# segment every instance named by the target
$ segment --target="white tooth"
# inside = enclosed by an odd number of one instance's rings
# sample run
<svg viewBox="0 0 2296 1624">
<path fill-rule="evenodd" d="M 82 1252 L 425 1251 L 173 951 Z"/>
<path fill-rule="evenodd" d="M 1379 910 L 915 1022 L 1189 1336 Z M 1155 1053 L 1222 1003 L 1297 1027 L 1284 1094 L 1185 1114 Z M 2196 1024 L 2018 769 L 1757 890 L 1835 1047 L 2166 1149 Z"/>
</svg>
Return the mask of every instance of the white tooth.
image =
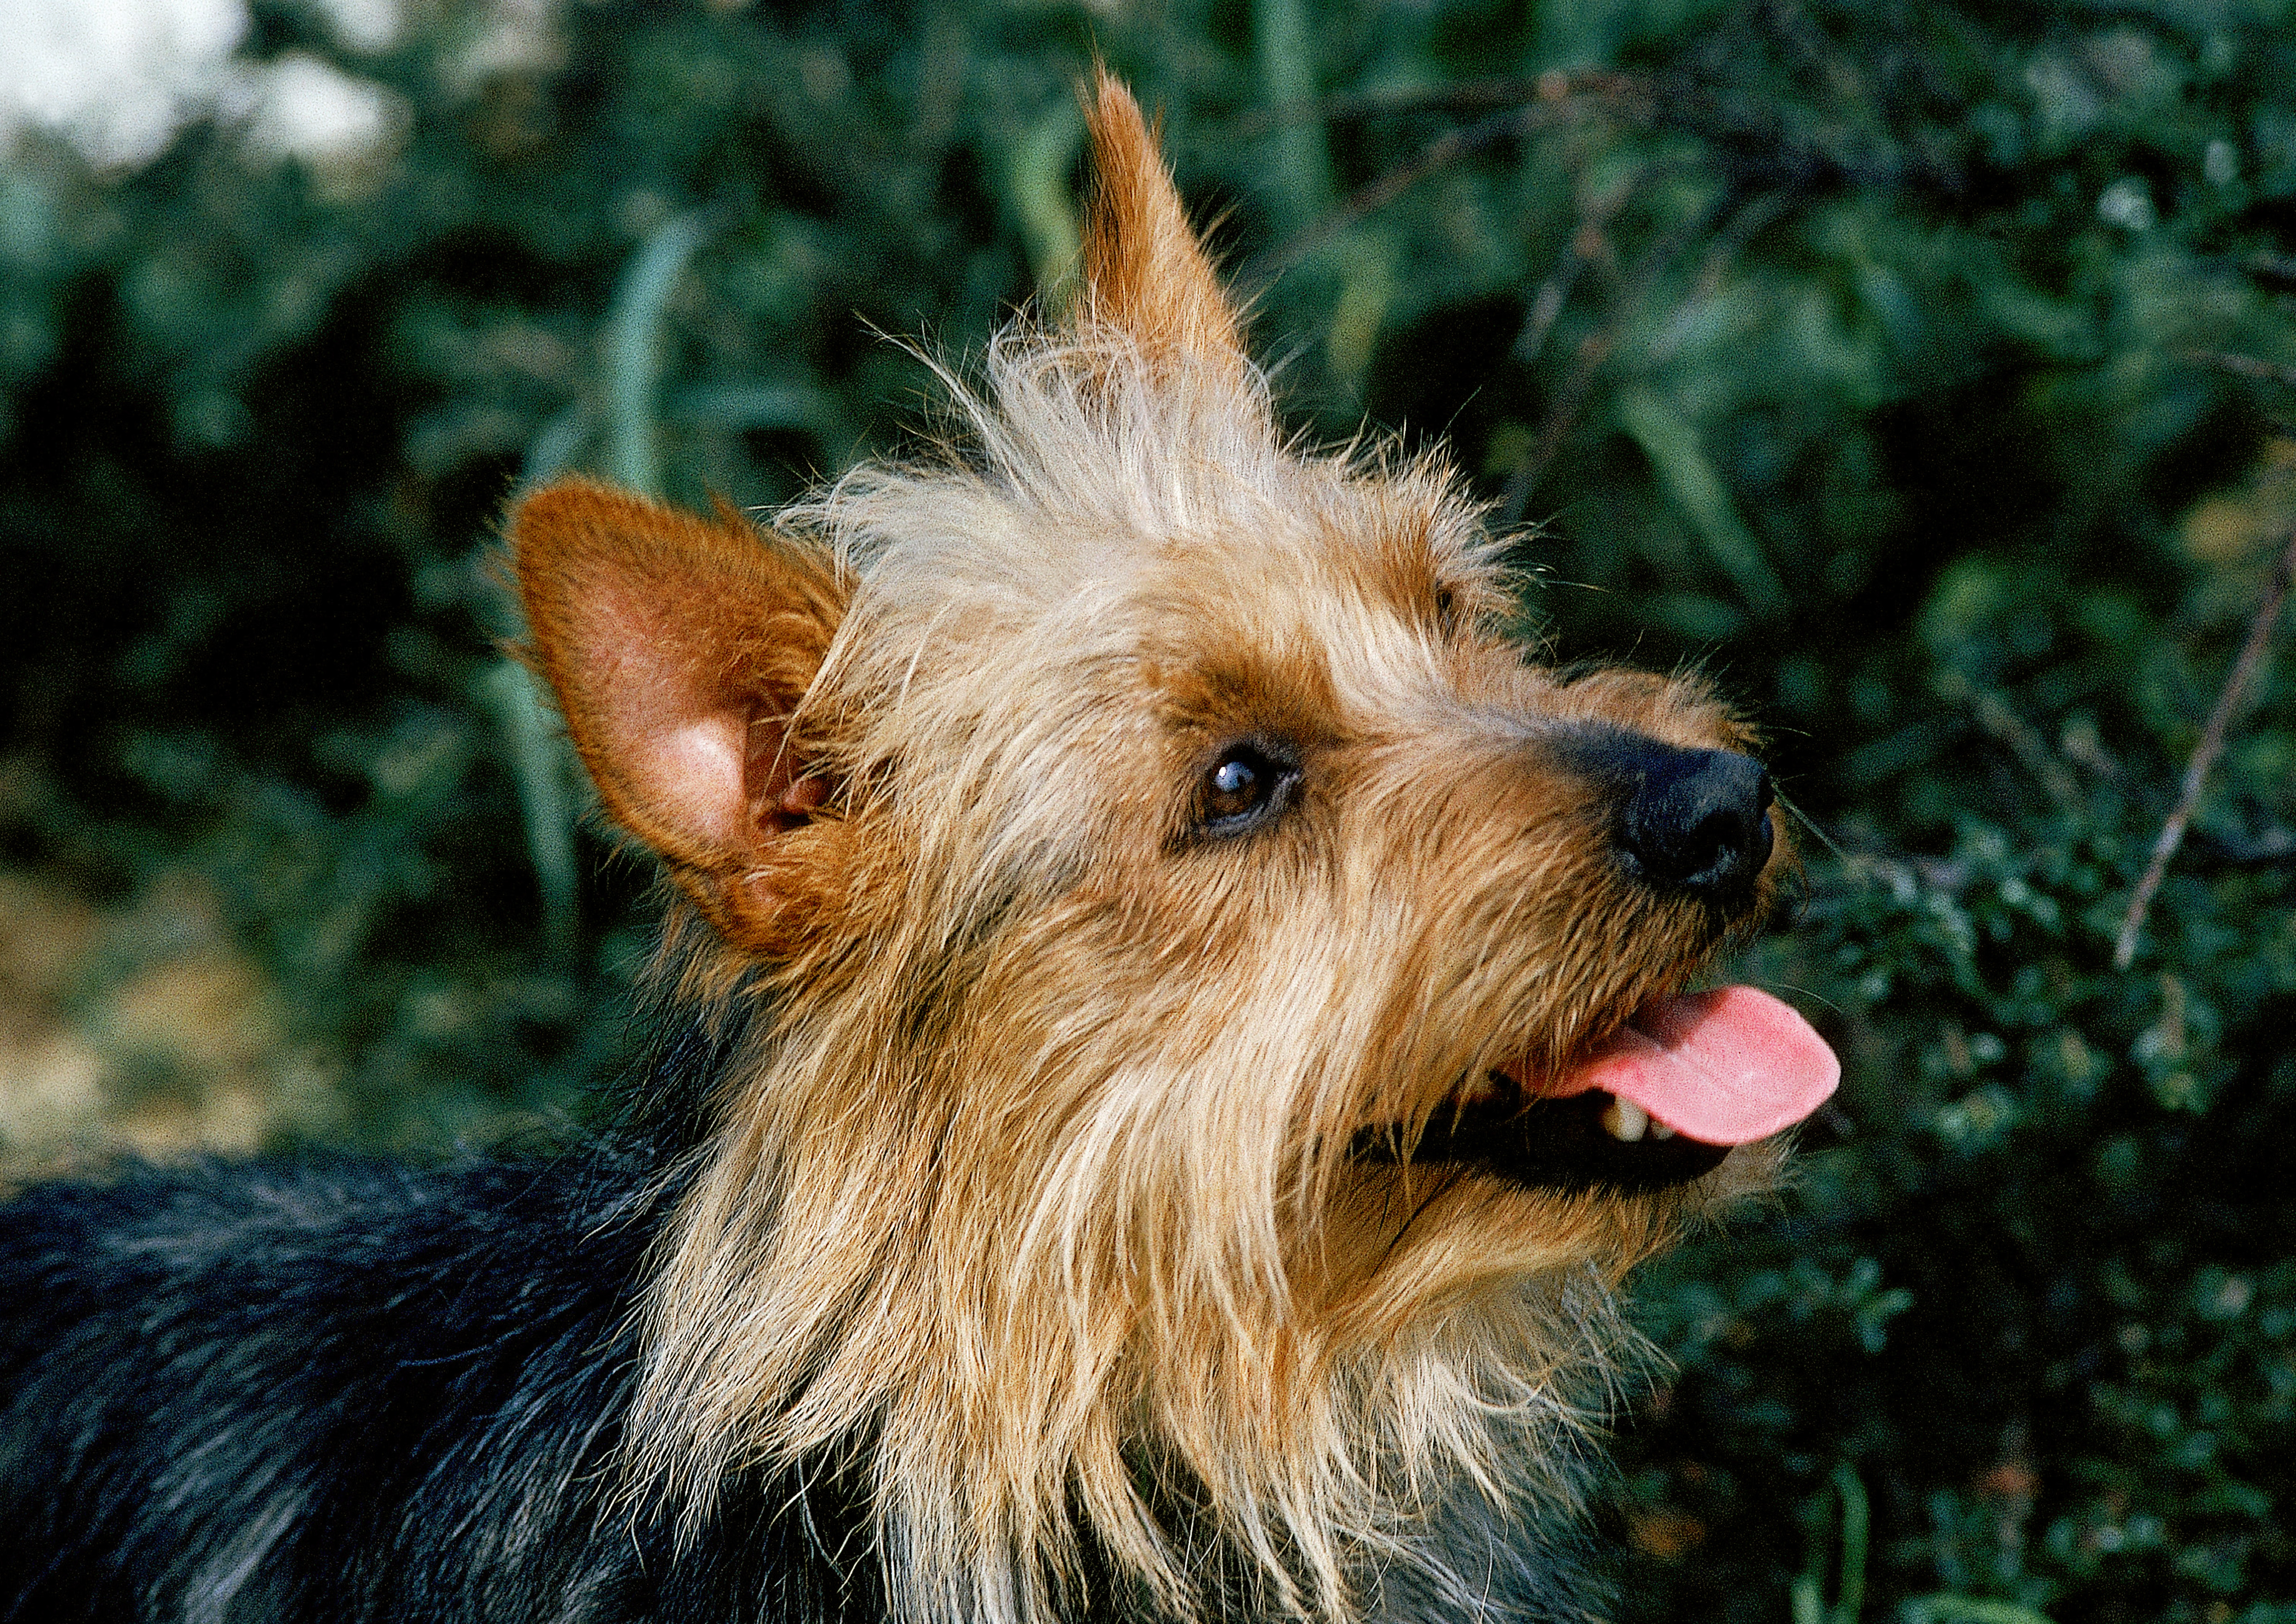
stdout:
<svg viewBox="0 0 2296 1624">
<path fill-rule="evenodd" d="M 1611 1136 L 1622 1142 L 1640 1141 L 1650 1125 L 1649 1116 L 1638 1104 L 1622 1098 L 1615 1098 L 1601 1117 L 1602 1126 Z"/>
<path fill-rule="evenodd" d="M 1650 1130 L 1652 1137 L 1661 1140 L 1670 1138 L 1675 1136 L 1677 1130 L 1666 1124 L 1653 1120 Z"/>
</svg>

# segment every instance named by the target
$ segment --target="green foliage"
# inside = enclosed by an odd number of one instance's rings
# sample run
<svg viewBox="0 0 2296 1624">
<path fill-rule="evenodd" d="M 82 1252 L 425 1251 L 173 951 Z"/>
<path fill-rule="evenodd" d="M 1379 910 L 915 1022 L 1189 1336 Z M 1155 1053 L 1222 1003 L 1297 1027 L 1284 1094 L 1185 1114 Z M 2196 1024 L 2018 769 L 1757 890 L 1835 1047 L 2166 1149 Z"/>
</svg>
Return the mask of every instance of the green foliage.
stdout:
<svg viewBox="0 0 2296 1624">
<path fill-rule="evenodd" d="M 1179 176 L 1257 306 L 1288 401 L 1317 432 L 1442 432 L 1504 516 L 1528 520 L 1529 616 L 1559 656 L 1703 665 L 1759 719 L 1806 830 L 1801 909 L 1744 967 L 1820 1013 L 1849 1069 L 1778 1210 L 1653 1269 L 1642 1298 L 1677 1372 L 1625 1438 L 1611 1530 L 1634 1549 L 1629 1619 L 2264 1623 L 2296 1619 L 2296 681 L 2284 657 L 2248 697 L 2125 973 L 2111 959 L 2123 911 L 2295 511 L 2296 33 L 2278 0 L 2005 8 L 1821 0 L 1236 6 L 567 4 L 523 34 L 478 0 L 438 0 L 390 46 L 358 54 L 283 0 L 258 7 L 256 52 L 310 51 L 391 90 L 406 117 L 384 150 L 319 164 L 268 156 L 229 127 L 194 127 L 149 166 L 103 175 L 37 138 L 0 164 L 0 539 L 10 584 L 0 849 L 10 866 L 126 911 L 195 886 L 262 970 L 323 1103 L 277 1110 L 273 1131 L 421 1148 L 570 1111 L 628 1051 L 613 1012 L 644 950 L 643 874 L 577 824 L 580 793 L 531 691 L 494 650 L 508 611 L 488 565 L 499 507 L 520 481 L 583 465 L 694 501 L 772 502 L 931 421 L 923 372 L 885 332 L 967 350 L 1074 252 L 1079 127 L 1071 94 L 1096 50 L 1162 109 Z M 155 938 L 76 985 L 87 1020 L 166 942 Z M 167 1076 L 119 1075 L 113 1106 Z"/>
</svg>

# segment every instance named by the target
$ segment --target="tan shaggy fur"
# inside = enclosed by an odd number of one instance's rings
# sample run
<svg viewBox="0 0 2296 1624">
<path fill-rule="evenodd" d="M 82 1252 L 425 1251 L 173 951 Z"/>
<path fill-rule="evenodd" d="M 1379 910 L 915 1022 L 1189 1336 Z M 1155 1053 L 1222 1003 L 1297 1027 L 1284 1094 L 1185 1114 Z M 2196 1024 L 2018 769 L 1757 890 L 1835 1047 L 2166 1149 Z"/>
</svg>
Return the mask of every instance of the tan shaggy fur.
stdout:
<svg viewBox="0 0 2296 1624">
<path fill-rule="evenodd" d="M 1589 788 L 1538 743 L 1574 722 L 1620 726 L 1687 746 L 1741 744 L 1743 731 L 1701 685 L 1614 670 L 1566 680 L 1496 633 L 1507 598 L 1494 545 L 1447 464 L 1382 448 L 1318 455 L 1286 438 L 1136 107 L 1103 78 L 1090 112 L 1099 180 L 1082 294 L 1060 321 L 1007 330 L 972 380 L 947 374 L 964 428 L 941 455 L 860 468 L 760 530 L 729 511 L 702 521 L 577 480 L 524 502 L 512 527 L 532 646 L 612 816 L 657 850 L 698 917 L 673 930 L 693 996 L 754 999 L 758 1012 L 647 1303 L 648 1359 L 626 1450 L 633 1494 L 670 1497 L 697 1526 L 726 1471 L 758 1461 L 840 1460 L 868 1485 L 899 1604 L 914 1620 L 1045 1620 L 1086 1582 L 1081 1529 L 1129 1595 L 1183 1615 L 1239 1595 L 1268 1612 L 1343 1620 L 1369 1611 L 1394 1563 L 1440 1566 L 1414 1533 L 1430 1506 L 1465 1492 L 1502 1515 L 1572 1497 L 1578 1453 L 1631 1348 L 1611 1306 L 1615 1284 L 1724 1183 L 1760 1184 L 1769 1152 L 1743 1148 L 1702 1185 L 1648 1195 L 1545 1193 L 1485 1177 L 1349 1153 L 1367 1130 L 1406 1150 L 1463 1083 L 1503 1065 L 1552 1069 L 1700 970 L 1723 945 L 1710 912 L 1622 880 Z M 1206 772 L 1233 740 L 1280 737 L 1300 755 L 1295 802 L 1250 839 L 1202 838 Z"/>
</svg>

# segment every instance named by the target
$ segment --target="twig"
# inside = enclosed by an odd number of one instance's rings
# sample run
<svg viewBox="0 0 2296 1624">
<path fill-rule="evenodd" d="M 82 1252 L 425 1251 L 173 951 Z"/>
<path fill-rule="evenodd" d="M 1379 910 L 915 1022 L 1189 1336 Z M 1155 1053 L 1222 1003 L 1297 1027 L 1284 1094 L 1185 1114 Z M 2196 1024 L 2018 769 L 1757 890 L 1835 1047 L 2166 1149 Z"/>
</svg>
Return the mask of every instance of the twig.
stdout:
<svg viewBox="0 0 2296 1624">
<path fill-rule="evenodd" d="M 1268 283 L 1351 226 L 1387 205 L 1428 176 L 1517 135 L 1529 132 L 1553 116 L 1554 109 L 1537 103 L 1525 107 L 1513 107 L 1462 129 L 1450 130 L 1426 144 L 1406 160 L 1385 170 L 1349 193 L 1338 205 L 1284 241 L 1249 268 L 1248 280 Z"/>
<path fill-rule="evenodd" d="M 2209 365 L 2236 375 L 2296 387 L 2296 366 L 2275 364 L 2242 354 L 2225 352 L 2185 351 L 2182 358 L 2194 363 Z"/>
<path fill-rule="evenodd" d="M 1252 139 L 1281 125 L 1307 120 L 1352 122 L 1378 118 L 1431 113 L 1463 114 L 1515 108 L 1537 101 L 1557 103 L 1574 97 L 1594 96 L 1622 104 L 1646 102 L 1651 93 L 1648 81 L 1609 70 L 1583 69 L 1572 70 L 1551 70 L 1534 77 L 1505 76 L 1446 85 L 1385 89 L 1315 100 L 1288 102 L 1240 114 L 1223 135 L 1224 142 Z"/>
<path fill-rule="evenodd" d="M 2296 257 L 2259 251 L 2246 257 L 2243 262 L 2243 267 L 2251 275 L 2276 281 L 2296 283 Z"/>
<path fill-rule="evenodd" d="M 2133 961 L 2136 939 L 2155 894 L 2185 833 L 2207 775 L 2223 747 L 2233 714 L 2264 662 L 2272 630 L 2296 575 L 2296 531 L 2292 533 L 2250 627 L 2248 636 L 2226 681 L 2186 770 L 2179 799 L 2161 830 L 2149 863 L 2132 896 L 2114 947 L 2115 969 L 2126 970 Z"/>
<path fill-rule="evenodd" d="M 2105 748 L 2093 720 L 2082 718 L 2066 725 L 2060 734 L 2059 746 L 2064 757 L 2102 781 L 2117 783 L 2125 776 L 2122 766 Z"/>
<path fill-rule="evenodd" d="M 1785 214 L 1799 199 L 1792 188 L 1778 188 L 1753 197 L 1718 230 L 1704 258 L 1685 305 L 1693 308 L 1716 296 L 1733 260 L 1759 234 Z"/>
<path fill-rule="evenodd" d="M 1937 689 L 1943 697 L 1968 707 L 1982 729 L 2008 748 L 2062 812 L 2079 813 L 2083 804 L 2079 784 L 2038 730 L 1991 691 L 1980 688 L 1959 671 L 1947 670 L 1937 678 Z"/>
<path fill-rule="evenodd" d="M 1510 474 L 1501 503 L 1501 526 L 1509 528 L 1520 521 L 1529 496 L 1561 448 L 1600 370 L 1614 349 L 1623 325 L 1671 261 L 1731 201 L 1726 197 L 1693 213 L 1648 247 L 1632 267 L 1617 296 L 1610 317 L 1602 327 L 1580 341 L 1572 370 L 1551 402 L 1538 440 Z"/>
<path fill-rule="evenodd" d="M 1519 366 L 1529 367 L 1537 362 L 1580 273 L 1599 250 L 1605 232 L 1645 176 L 1643 169 L 1631 171 L 1587 206 L 1551 272 L 1535 297 L 1511 350 L 1512 358 Z"/>
<path fill-rule="evenodd" d="M 1743 104 L 1700 76 L 1676 73 L 1645 77 L 1604 70 L 1586 69 L 1470 81 L 1463 84 L 1391 89 L 1324 99 L 1288 101 L 1242 113 L 1211 136 L 1225 145 L 1302 121 L 1348 122 L 1397 116 L 1494 113 L 1471 130 L 1495 125 L 1503 134 L 1518 117 L 1526 131 L 1589 104 L 1640 126 L 1682 132 L 1701 140 L 1736 181 L 1755 187 L 1866 186 L 1958 197 L 1966 178 L 1952 167 L 1866 135 L 1841 131 L 1841 150 L 1813 134 L 1789 127 L 1772 109 Z M 1431 143 L 1447 163 L 1462 154 L 1447 146 L 1461 132 L 1454 132 Z M 1398 167 L 1408 170 L 1423 160 L 1414 157 Z M 1388 181 L 1384 175 L 1367 185 L 1365 192 Z"/>
<path fill-rule="evenodd" d="M 1735 105 L 1694 80 L 1673 75 L 1647 78 L 1606 70 L 1583 70 L 1324 101 L 1290 103 L 1238 119 L 1226 138 L 1235 140 L 1306 119 L 1337 120 L 1407 112 L 1498 110 L 1466 127 L 1448 130 L 1353 192 L 1334 209 L 1276 247 L 1252 267 L 1250 281 L 1272 280 L 1334 235 L 1390 202 L 1428 176 L 1508 139 L 1535 132 L 1589 103 L 1638 124 L 1690 134 L 1705 143 L 1738 192 L 1767 186 L 1797 192 L 1826 185 L 1857 185 L 1957 194 L 1964 185 L 1958 173 L 1896 151 L 1838 152 L 1761 112 Z"/>
<path fill-rule="evenodd" d="M 1242 113 L 1218 131 L 1222 144 L 1255 138 L 1285 125 L 1310 119 L 1338 123 L 1390 117 L 1529 111 L 1533 105 L 1558 114 L 1570 103 L 1594 103 L 1608 112 L 1642 125 L 1689 134 L 1718 149 L 1718 155 L 1749 183 L 1793 186 L 1849 185 L 1958 196 L 1965 178 L 1951 167 L 1888 146 L 1875 151 L 1873 137 L 1845 132 L 1850 150 L 1836 152 L 1811 134 L 1792 128 L 1770 109 L 1746 104 L 1720 92 L 1717 77 L 1679 73 L 1642 76 L 1599 69 L 1550 70 L 1535 77 L 1500 77 L 1457 84 L 1382 90 L 1316 100 L 1290 101 Z"/>
</svg>

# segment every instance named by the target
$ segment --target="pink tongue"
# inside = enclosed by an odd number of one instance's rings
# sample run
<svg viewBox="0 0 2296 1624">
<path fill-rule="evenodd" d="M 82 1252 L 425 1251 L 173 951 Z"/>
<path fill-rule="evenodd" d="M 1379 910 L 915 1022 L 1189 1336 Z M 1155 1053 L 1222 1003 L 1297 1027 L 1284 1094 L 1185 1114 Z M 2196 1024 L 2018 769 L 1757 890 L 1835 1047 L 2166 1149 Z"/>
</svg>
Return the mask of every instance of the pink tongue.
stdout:
<svg viewBox="0 0 2296 1624">
<path fill-rule="evenodd" d="M 1539 1091 L 1554 1098 L 1601 1089 L 1640 1105 L 1652 1118 L 1697 1141 L 1730 1145 L 1757 1140 L 1804 1119 L 1833 1093 L 1841 1077 L 1839 1058 L 1799 1013 L 1774 997 L 1749 987 L 1734 987 L 1652 1001 L 1579 1068 Z"/>
</svg>

